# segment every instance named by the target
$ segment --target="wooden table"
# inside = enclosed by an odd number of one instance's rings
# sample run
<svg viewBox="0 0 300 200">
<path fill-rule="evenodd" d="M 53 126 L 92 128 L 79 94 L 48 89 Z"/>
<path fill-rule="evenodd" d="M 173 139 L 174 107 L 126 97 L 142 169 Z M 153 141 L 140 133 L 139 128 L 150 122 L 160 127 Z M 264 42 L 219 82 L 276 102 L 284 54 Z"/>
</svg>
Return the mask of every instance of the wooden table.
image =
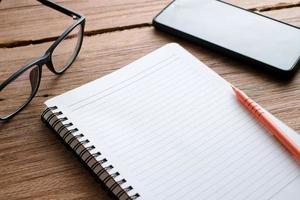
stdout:
<svg viewBox="0 0 300 200">
<path fill-rule="evenodd" d="M 57 95 L 107 74 L 123 66 L 169 42 L 178 42 L 224 78 L 242 89 L 259 103 L 300 133 L 300 72 L 289 82 L 281 82 L 268 75 L 254 69 L 249 65 L 224 56 L 154 29 L 151 24 L 152 19 L 170 0 L 59 0 L 55 1 L 82 14 L 87 17 L 86 31 L 82 50 L 77 60 L 65 74 L 59 77 L 54 75 L 44 68 L 42 82 L 36 97 L 27 108 L 10 122 L 0 126 L 0 199 L 111 199 L 95 180 L 66 147 L 61 144 L 53 132 L 44 126 L 40 119 L 44 101 Z M 56 36 L 60 34 L 70 22 L 69 18 L 33 0 L 3 0 L 0 4 L 0 71 L 5 67 L 18 67 L 30 60 L 42 54 Z M 230 2 L 292 24 L 300 27 L 300 4 L 298 0 L 227 0 Z"/>
</svg>

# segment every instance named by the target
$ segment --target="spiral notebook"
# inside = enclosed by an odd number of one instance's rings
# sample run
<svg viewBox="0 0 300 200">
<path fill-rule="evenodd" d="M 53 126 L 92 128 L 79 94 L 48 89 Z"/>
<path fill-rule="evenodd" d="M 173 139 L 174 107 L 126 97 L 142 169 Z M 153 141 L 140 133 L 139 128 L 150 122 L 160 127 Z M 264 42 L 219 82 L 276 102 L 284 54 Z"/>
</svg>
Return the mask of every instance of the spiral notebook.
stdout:
<svg viewBox="0 0 300 200">
<path fill-rule="evenodd" d="M 177 200 L 203 199 L 208 200 L 220 199 L 225 200 L 258 200 L 299 200 L 300 194 L 300 167 L 285 149 L 272 137 L 263 128 L 237 101 L 229 83 L 219 76 L 177 44 L 166 45 L 129 65 L 106 76 L 49 100 L 44 104 L 48 106 L 41 117 L 65 142 L 81 159 L 98 178 L 118 199 Z M 279 126 L 291 135 L 299 135 L 272 116 L 278 122 Z"/>
</svg>

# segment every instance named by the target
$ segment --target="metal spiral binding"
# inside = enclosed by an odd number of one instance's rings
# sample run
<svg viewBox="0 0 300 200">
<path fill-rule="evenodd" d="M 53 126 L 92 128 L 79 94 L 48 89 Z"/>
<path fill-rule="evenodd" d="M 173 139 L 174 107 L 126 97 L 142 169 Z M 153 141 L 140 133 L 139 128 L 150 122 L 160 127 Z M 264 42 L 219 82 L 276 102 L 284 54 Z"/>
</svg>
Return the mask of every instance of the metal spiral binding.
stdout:
<svg viewBox="0 0 300 200">
<path fill-rule="evenodd" d="M 115 171 L 113 166 L 108 164 L 108 160 L 105 158 L 103 158 L 101 153 L 97 151 L 94 145 L 87 145 L 91 142 L 85 138 L 84 134 L 80 133 L 78 129 L 72 127 L 74 126 L 72 122 L 67 122 L 70 120 L 66 117 L 63 117 L 63 112 L 59 111 L 57 105 L 52 107 L 48 107 L 42 114 L 42 120 L 50 125 L 62 138 L 78 155 L 90 168 L 103 183 L 115 194 L 117 198 L 126 200 L 130 199 L 134 200 L 140 197 L 139 193 L 134 193 L 134 187 L 125 184 L 127 183 L 126 179 L 119 177 L 121 176 L 119 172 Z"/>
</svg>

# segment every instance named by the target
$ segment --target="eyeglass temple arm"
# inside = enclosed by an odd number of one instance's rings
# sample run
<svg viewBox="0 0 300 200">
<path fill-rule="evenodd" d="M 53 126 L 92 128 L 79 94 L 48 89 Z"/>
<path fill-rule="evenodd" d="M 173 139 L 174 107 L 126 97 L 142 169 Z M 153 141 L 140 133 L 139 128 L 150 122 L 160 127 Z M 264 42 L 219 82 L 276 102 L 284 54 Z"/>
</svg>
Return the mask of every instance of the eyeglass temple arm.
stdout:
<svg viewBox="0 0 300 200">
<path fill-rule="evenodd" d="M 82 18 L 83 16 L 77 13 L 73 12 L 73 11 L 66 8 L 51 1 L 47 0 L 36 0 L 43 4 L 52 8 L 60 12 L 64 13 L 64 14 L 69 16 L 72 17 L 76 16 L 78 18 Z"/>
</svg>

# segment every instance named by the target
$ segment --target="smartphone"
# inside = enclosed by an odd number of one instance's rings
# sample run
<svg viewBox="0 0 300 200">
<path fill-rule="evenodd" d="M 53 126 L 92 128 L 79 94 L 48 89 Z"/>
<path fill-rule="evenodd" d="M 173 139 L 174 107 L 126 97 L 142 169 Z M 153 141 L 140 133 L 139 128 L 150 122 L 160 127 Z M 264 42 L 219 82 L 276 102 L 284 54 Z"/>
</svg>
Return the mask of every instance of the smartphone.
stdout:
<svg viewBox="0 0 300 200">
<path fill-rule="evenodd" d="M 217 0 L 175 0 L 159 13 L 153 20 L 153 24 L 156 28 L 187 39 L 233 56 L 252 62 L 257 66 L 277 72 L 288 74 L 294 73 L 299 66 L 300 54 L 300 30 L 299 28 L 239 7 Z"/>
</svg>

